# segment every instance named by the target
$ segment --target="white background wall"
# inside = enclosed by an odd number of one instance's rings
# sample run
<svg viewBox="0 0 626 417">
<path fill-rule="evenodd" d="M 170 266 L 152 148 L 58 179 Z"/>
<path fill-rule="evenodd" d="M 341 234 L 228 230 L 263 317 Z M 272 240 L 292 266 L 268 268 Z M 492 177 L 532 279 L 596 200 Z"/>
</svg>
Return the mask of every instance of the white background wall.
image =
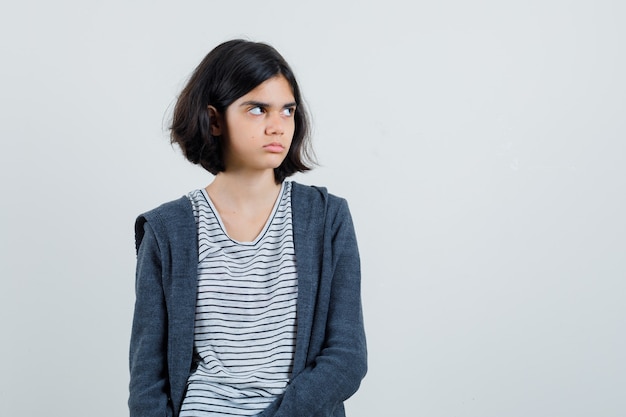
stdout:
<svg viewBox="0 0 626 417">
<path fill-rule="evenodd" d="M 134 295 L 133 220 L 137 214 L 208 183 L 211 177 L 185 161 L 168 143 L 166 126 L 174 100 L 190 72 L 214 45 L 236 36 L 272 43 L 292 64 L 314 117 L 316 151 L 323 166 L 296 180 L 323 185 L 351 202 L 363 261 L 363 293 L 370 352 L 370 372 L 347 406 L 351 416 L 501 417 L 626 416 L 626 198 L 626 38 L 624 1 L 600 0 L 384 2 L 184 1 L 36 1 L 4 3 L 0 12 L 0 172 L 1 176 L 0 261 L 0 401 L 3 416 L 126 416 L 128 342 Z"/>
</svg>

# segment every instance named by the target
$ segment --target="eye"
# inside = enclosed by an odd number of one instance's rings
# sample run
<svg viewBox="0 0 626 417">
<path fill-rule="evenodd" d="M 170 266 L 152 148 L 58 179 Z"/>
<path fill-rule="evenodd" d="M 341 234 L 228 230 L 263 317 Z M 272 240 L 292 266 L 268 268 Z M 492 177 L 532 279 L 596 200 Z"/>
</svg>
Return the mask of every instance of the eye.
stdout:
<svg viewBox="0 0 626 417">
<path fill-rule="evenodd" d="M 258 106 L 254 107 L 253 107 L 248 110 L 249 113 L 255 115 L 260 115 L 264 113 L 264 109 L 262 107 Z"/>
<path fill-rule="evenodd" d="M 282 112 L 284 116 L 291 117 L 295 112 L 295 107 L 285 107 Z"/>
</svg>

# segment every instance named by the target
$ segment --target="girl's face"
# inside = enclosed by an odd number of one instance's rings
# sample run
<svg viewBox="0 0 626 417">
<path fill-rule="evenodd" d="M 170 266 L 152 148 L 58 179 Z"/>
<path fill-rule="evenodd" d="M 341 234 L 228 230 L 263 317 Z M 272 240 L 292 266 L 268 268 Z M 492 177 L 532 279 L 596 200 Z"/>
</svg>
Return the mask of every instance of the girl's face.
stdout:
<svg viewBox="0 0 626 417">
<path fill-rule="evenodd" d="M 241 171 L 257 171 L 272 170 L 280 165 L 285 158 L 291 144 L 295 129 L 294 113 L 296 109 L 296 105 L 292 90 L 290 85 L 284 76 L 280 75 L 267 80 L 228 106 L 223 117 L 218 118 L 218 132 L 222 135 L 224 142 L 224 157 L 226 172 Z"/>
</svg>

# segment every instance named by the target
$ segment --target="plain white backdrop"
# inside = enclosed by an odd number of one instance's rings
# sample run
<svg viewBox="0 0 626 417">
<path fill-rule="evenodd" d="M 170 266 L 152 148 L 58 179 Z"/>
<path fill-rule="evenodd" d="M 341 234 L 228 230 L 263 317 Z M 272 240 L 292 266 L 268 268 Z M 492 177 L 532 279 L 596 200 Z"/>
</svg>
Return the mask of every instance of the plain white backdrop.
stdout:
<svg viewBox="0 0 626 417">
<path fill-rule="evenodd" d="M 137 214 L 209 183 L 210 176 L 184 160 L 179 151 L 169 145 L 167 127 L 174 100 L 193 69 L 210 49 L 226 39 L 241 37 L 273 44 L 293 66 L 314 119 L 314 144 L 321 166 L 295 180 L 323 186 L 348 199 L 357 229 L 363 265 L 363 295 L 371 368 L 358 393 L 346 403 L 349 416 L 508 417 L 626 416 L 626 77 L 626 8 L 623 1 L 597 0 L 385 2 L 181 1 L 37 1 L 7 3 L 0 6 L 0 171 L 1 175 L 0 234 L 0 401 L 3 416 L 126 416 L 128 343 L 134 298 L 134 219 Z"/>
</svg>

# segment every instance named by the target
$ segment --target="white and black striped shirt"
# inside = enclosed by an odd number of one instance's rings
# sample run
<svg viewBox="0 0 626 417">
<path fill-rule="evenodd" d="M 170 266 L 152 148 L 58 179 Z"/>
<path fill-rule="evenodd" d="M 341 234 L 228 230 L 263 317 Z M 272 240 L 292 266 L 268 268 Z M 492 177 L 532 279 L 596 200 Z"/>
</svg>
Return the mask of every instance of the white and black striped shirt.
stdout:
<svg viewBox="0 0 626 417">
<path fill-rule="evenodd" d="M 205 190 L 196 190 L 189 193 L 198 229 L 199 258 L 198 269 L 198 290 L 196 306 L 194 348 L 198 364 L 197 369 L 189 376 L 186 396 L 181 409 L 180 417 L 196 417 L 221 415 L 252 416 L 266 408 L 285 388 L 291 372 L 295 347 L 296 327 L 297 279 L 291 220 L 291 183 L 285 180 L 270 217 L 258 237 L 252 242 L 238 242 L 229 238 L 215 208 Z"/>
</svg>

